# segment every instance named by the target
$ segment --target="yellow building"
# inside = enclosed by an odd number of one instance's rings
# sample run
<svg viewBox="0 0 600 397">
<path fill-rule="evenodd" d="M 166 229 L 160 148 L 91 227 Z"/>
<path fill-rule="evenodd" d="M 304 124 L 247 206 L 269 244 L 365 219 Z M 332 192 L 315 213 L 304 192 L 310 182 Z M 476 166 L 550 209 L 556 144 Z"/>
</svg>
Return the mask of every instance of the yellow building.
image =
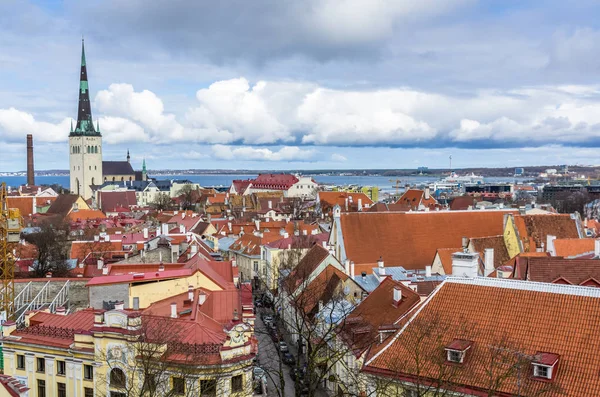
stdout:
<svg viewBox="0 0 600 397">
<path fill-rule="evenodd" d="M 27 317 L 25 328 L 17 330 L 14 323 L 4 323 L 3 336 L 5 374 L 13 377 L 30 388 L 29 397 L 80 397 L 105 396 L 118 397 L 132 395 L 163 396 L 169 394 L 189 396 L 207 395 L 250 396 L 253 390 L 252 373 L 252 359 L 256 356 L 257 345 L 247 313 L 247 303 L 252 301 L 251 291 L 241 290 L 218 291 L 192 290 L 155 303 L 142 310 L 126 310 L 121 303 L 112 310 L 85 309 L 68 315 L 36 312 Z"/>
</svg>

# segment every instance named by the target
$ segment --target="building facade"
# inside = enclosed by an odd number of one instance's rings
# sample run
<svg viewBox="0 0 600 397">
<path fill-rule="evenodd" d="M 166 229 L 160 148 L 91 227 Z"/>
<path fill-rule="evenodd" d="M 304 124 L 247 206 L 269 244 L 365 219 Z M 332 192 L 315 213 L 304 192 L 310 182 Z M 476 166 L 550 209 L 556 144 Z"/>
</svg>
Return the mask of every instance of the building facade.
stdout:
<svg viewBox="0 0 600 397">
<path fill-rule="evenodd" d="M 84 199 L 88 199 L 92 197 L 92 190 L 91 186 L 98 184 L 102 184 L 102 139 L 98 124 L 95 128 L 92 120 L 91 107 L 89 96 L 89 89 L 84 46 L 82 40 L 82 51 L 77 124 L 74 130 L 72 125 L 69 137 L 70 189 L 73 194 L 81 195 Z"/>
</svg>

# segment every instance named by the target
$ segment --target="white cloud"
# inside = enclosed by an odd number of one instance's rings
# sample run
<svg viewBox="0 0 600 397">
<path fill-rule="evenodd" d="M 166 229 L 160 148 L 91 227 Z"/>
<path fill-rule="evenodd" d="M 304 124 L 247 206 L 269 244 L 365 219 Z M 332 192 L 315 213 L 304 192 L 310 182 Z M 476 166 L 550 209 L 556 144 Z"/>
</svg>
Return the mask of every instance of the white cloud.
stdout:
<svg viewBox="0 0 600 397">
<path fill-rule="evenodd" d="M 276 151 L 266 148 L 242 147 L 235 147 L 217 144 L 212 147 L 213 156 L 218 159 L 226 160 L 247 161 L 309 161 L 314 157 L 315 151 L 311 149 L 307 150 L 292 146 L 285 146 Z"/>
<path fill-rule="evenodd" d="M 109 115 L 120 117 L 128 118 L 141 125 L 145 128 L 145 134 L 151 141 L 160 142 L 165 142 L 171 139 L 180 139 L 183 134 L 183 128 L 176 120 L 173 114 L 164 113 L 164 105 L 161 99 L 152 92 L 148 90 L 144 90 L 140 92 L 135 92 L 133 86 L 129 84 L 111 84 L 108 89 L 99 91 L 95 99 L 95 104 L 100 112 Z M 133 136 L 128 140 L 135 141 L 137 137 Z"/>
<path fill-rule="evenodd" d="M 0 141 L 25 141 L 26 134 L 33 134 L 34 142 L 59 142 L 66 141 L 70 130 L 70 119 L 65 118 L 60 122 L 55 124 L 36 120 L 32 114 L 22 111 L 12 108 L 6 109 L 0 109 Z"/>
<path fill-rule="evenodd" d="M 205 153 L 201 153 L 197 151 L 193 150 L 181 154 L 181 158 L 195 160 L 208 158 L 209 156 Z"/>
<path fill-rule="evenodd" d="M 347 161 L 347 158 L 343 155 L 337 153 L 333 153 L 331 156 L 331 160 L 335 162 L 343 162 Z"/>
<path fill-rule="evenodd" d="M 148 142 L 150 138 L 143 128 L 136 123 L 128 119 L 121 117 L 104 116 L 100 118 L 100 130 L 103 137 L 103 141 L 109 144 L 117 144 L 127 142 Z"/>
</svg>

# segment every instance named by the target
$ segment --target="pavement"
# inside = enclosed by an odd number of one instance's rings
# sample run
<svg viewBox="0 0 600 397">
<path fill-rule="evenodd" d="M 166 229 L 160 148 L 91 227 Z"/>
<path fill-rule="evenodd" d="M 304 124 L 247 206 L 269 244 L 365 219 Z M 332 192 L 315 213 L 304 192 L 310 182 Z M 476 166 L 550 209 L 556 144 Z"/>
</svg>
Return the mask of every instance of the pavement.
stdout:
<svg viewBox="0 0 600 397">
<path fill-rule="evenodd" d="M 272 311 L 260 307 L 257 311 L 255 323 L 255 335 L 258 340 L 258 358 L 259 366 L 264 369 L 267 374 L 267 397 L 295 397 L 295 383 L 290 376 L 290 371 L 293 366 L 280 363 L 280 353 L 272 339 L 266 327 L 260 317 L 260 313 L 265 310 L 270 314 Z M 288 345 L 289 352 L 297 359 L 297 349 L 295 344 L 291 343 L 282 326 L 279 324 L 279 329 Z M 324 397 L 328 396 L 324 390 L 317 390 L 314 397 Z M 280 374 L 283 373 L 284 381 L 284 393 L 280 392 L 281 388 Z"/>
</svg>

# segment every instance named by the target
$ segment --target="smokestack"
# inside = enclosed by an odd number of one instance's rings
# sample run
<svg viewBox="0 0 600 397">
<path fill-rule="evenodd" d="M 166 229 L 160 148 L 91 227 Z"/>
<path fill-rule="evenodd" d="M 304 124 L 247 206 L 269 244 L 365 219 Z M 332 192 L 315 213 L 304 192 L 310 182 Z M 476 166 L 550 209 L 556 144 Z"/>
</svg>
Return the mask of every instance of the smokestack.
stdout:
<svg viewBox="0 0 600 397">
<path fill-rule="evenodd" d="M 27 183 L 30 187 L 35 185 L 34 176 L 34 168 L 33 145 L 33 139 L 32 134 L 28 134 L 27 137 Z"/>
</svg>

